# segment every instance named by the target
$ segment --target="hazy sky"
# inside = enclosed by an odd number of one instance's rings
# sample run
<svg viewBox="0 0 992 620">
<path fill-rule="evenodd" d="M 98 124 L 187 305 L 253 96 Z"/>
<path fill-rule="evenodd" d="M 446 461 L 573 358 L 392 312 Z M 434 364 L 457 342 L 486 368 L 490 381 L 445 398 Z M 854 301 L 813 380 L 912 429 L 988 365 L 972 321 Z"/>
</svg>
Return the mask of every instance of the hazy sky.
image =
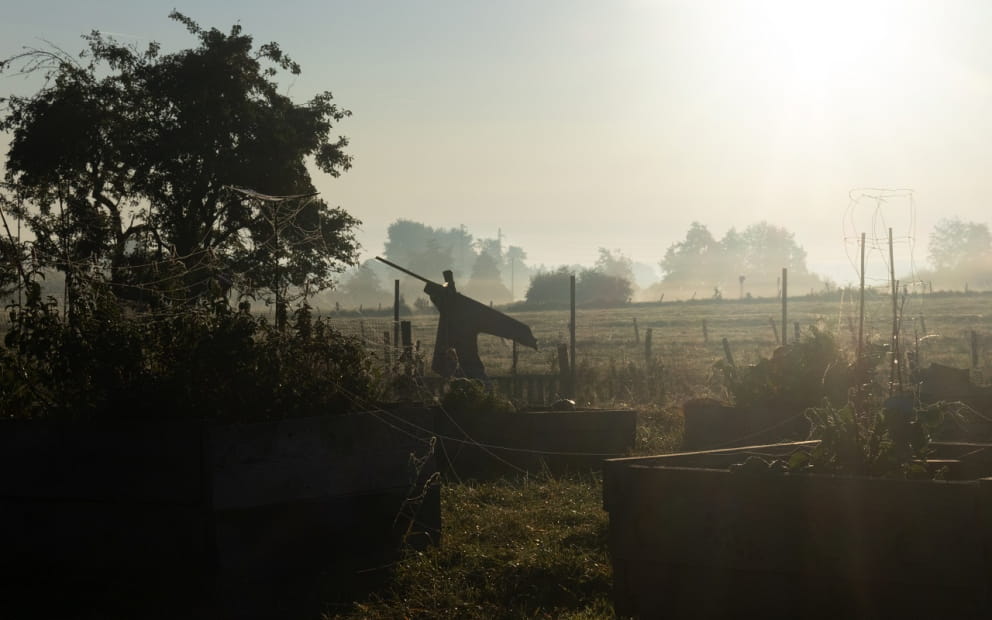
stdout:
<svg viewBox="0 0 992 620">
<path fill-rule="evenodd" d="M 494 237 L 500 227 L 507 242 L 524 247 L 533 264 L 594 263 L 599 246 L 620 250 L 635 260 L 655 264 L 696 219 L 717 236 L 762 220 L 790 229 L 807 251 L 809 267 L 843 283 L 857 279 L 849 260 L 860 232 L 879 237 L 893 226 L 898 262 L 908 264 L 912 247 L 917 267 L 925 264 L 927 239 L 934 223 L 945 216 L 990 223 L 992 136 L 992 1 L 868 1 L 547 0 L 474 2 L 467 0 L 220 2 L 113 0 L 35 0 L 6 5 L 0 25 L 0 57 L 49 41 L 70 52 L 83 49 L 79 35 L 94 28 L 142 46 L 154 39 L 168 52 L 197 42 L 166 16 L 175 7 L 203 25 L 227 30 L 236 21 L 261 44 L 274 39 L 303 67 L 303 74 L 282 87 L 301 103 L 318 91 L 332 90 L 338 103 L 354 113 L 338 127 L 351 141 L 354 168 L 340 178 L 318 177 L 315 182 L 329 203 L 342 206 L 364 222 L 360 237 L 368 256 L 381 252 L 387 224 L 402 217 L 441 227 L 466 226 L 476 237 Z M 893 196 L 878 213 L 873 197 L 852 202 L 848 192 L 861 187 L 911 188 L 913 197 Z M 23 79 L 0 78 L 0 94 L 33 90 Z"/>
</svg>

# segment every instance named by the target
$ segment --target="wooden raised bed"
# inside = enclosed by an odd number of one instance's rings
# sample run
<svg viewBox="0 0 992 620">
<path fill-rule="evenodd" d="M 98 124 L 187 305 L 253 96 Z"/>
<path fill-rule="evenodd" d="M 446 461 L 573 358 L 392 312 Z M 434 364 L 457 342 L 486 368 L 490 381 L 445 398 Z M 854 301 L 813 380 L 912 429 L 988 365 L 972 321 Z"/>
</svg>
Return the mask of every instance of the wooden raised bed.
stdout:
<svg viewBox="0 0 992 620">
<path fill-rule="evenodd" d="M 601 471 L 604 459 L 628 455 L 636 441 L 637 411 L 623 410 L 529 411 L 510 413 L 487 413 L 483 412 L 453 413 L 438 408 L 434 427 L 441 440 L 438 457 L 439 467 L 449 475 L 486 479 L 524 471 L 532 474 L 548 471 L 559 473 L 570 471 Z"/>
<path fill-rule="evenodd" d="M 610 518 L 609 542 L 614 574 L 614 602 L 617 614 L 646 618 L 760 617 L 765 618 L 959 618 L 990 617 L 989 591 L 992 586 L 992 478 L 980 478 L 992 471 L 992 444 L 936 444 L 937 457 L 960 462 L 956 470 L 962 481 L 915 481 L 805 474 L 752 474 L 728 471 L 729 465 L 754 454 L 769 457 L 782 456 L 815 442 L 794 443 L 606 461 L 603 501 Z"/>
<path fill-rule="evenodd" d="M 0 422 L 0 548 L 4 549 L 0 570 L 7 596 L 42 585 L 49 595 L 60 585 L 91 593 L 117 583 L 168 593 L 168 598 L 215 599 L 233 616 L 250 615 L 249 610 L 264 609 L 278 597 L 278 585 L 322 572 L 333 572 L 342 587 L 349 587 L 358 577 L 395 559 L 408 525 L 418 542 L 437 541 L 440 531 L 439 489 L 434 483 L 416 512 L 403 504 L 437 467 L 430 457 L 418 473 L 412 470 L 410 455 L 424 456 L 426 435 L 417 436 L 382 422 L 381 414 L 356 413 L 248 424 L 220 424 L 195 420 L 149 421 L 79 424 L 27 421 Z M 390 412 L 421 427 L 428 427 L 434 414 L 425 408 Z M 158 608 L 150 603 L 142 615 Z"/>
</svg>

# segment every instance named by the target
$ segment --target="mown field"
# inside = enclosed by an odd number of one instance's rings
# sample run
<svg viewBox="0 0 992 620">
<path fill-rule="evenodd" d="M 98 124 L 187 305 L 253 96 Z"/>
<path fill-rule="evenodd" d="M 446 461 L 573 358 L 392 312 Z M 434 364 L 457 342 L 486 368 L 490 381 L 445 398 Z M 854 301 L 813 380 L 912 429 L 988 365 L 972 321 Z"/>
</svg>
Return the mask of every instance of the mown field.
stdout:
<svg viewBox="0 0 992 620">
<path fill-rule="evenodd" d="M 588 476 L 573 478 L 517 478 L 488 483 L 447 484 L 442 490 L 443 544 L 438 548 L 411 554 L 396 567 L 390 585 L 370 597 L 326 610 L 324 618 L 614 618 L 610 600 L 611 574 L 607 545 L 608 515 L 602 510 L 600 478 Z M 577 353 L 580 380 L 604 381 L 611 367 L 642 369 L 638 378 L 628 373 L 630 381 L 661 381 L 665 389 L 629 391 L 624 403 L 593 402 L 598 405 L 627 404 L 642 412 L 635 454 L 650 454 L 678 450 L 681 430 L 679 407 L 684 398 L 702 395 L 722 396 L 722 380 L 712 365 L 724 356 L 722 338 L 726 338 L 737 363 L 750 363 L 770 355 L 777 345 L 769 319 L 781 330 L 781 305 L 773 300 L 638 304 L 612 309 L 580 309 L 577 313 Z M 937 294 L 900 299 L 902 349 L 918 350 L 922 364 L 936 362 L 971 368 L 973 331 L 977 337 L 978 364 L 972 374 L 980 382 L 992 377 L 985 369 L 992 365 L 992 294 Z M 788 300 L 788 318 L 806 334 L 811 327 L 830 331 L 852 356 L 858 316 L 857 299 L 840 291 L 834 296 Z M 568 341 L 568 310 L 511 313 L 531 326 L 543 349 L 519 351 L 518 372 L 551 373 L 557 369 L 553 345 Z M 886 296 L 870 296 L 866 302 L 865 333 L 868 342 L 888 343 L 892 336 L 892 300 Z M 511 346 L 497 338 L 480 337 L 481 355 L 492 375 L 510 373 Z M 332 318 L 344 330 L 390 330 L 388 319 Z M 414 337 L 428 353 L 436 324 L 433 316 L 414 316 Z M 645 359 L 645 330 L 652 329 L 651 361 Z M 382 340 L 369 340 L 377 348 Z"/>
</svg>

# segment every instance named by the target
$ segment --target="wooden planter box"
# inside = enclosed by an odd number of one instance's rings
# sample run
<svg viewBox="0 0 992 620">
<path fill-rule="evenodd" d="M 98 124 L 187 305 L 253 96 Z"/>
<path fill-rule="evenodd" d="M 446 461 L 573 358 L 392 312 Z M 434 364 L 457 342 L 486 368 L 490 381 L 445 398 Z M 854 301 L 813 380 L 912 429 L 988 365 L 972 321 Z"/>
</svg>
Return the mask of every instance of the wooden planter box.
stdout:
<svg viewBox="0 0 992 620">
<path fill-rule="evenodd" d="M 38 584 L 51 596 L 56 584 L 80 584 L 85 591 L 106 583 L 161 589 L 177 599 L 196 591 L 227 600 L 258 602 L 273 585 L 325 571 L 335 572 L 346 586 L 350 578 L 395 560 L 408 526 L 417 542 L 437 541 L 440 531 L 440 503 L 437 485 L 429 486 L 426 498 L 413 510 L 404 503 L 437 467 L 432 457 L 416 472 L 411 466 L 410 454 L 426 455 L 425 438 L 383 422 L 382 414 L 356 413 L 238 425 L 189 420 L 122 422 L 85 425 L 28 421 L 0 422 L 0 572 L 10 593 Z M 413 409 L 389 413 L 427 428 L 434 414 L 426 409 Z"/>
<path fill-rule="evenodd" d="M 435 428 L 441 440 L 439 465 L 449 477 L 488 479 L 524 471 L 533 474 L 548 471 L 559 473 L 571 471 L 601 471 L 605 459 L 627 455 L 636 441 L 637 411 L 621 410 L 532 411 L 499 414 L 480 412 L 454 414 L 438 408 L 436 415 Z"/>
<path fill-rule="evenodd" d="M 604 503 L 610 517 L 609 542 L 614 574 L 614 602 L 617 614 L 646 618 L 703 618 L 732 617 L 793 618 L 958 618 L 991 617 L 989 591 L 992 586 L 992 478 L 978 478 L 992 471 L 992 444 L 942 444 L 934 458 L 960 458 L 960 480 L 950 482 L 893 480 L 819 475 L 730 473 L 728 466 L 751 455 L 780 456 L 816 442 L 785 444 L 607 461 L 604 478 Z"/>
</svg>

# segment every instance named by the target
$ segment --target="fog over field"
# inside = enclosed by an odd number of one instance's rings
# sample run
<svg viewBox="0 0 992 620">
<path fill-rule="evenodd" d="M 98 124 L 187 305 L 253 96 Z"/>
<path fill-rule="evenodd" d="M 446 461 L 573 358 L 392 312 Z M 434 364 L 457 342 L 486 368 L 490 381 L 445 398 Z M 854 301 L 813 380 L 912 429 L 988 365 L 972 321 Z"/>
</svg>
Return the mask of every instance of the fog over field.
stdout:
<svg viewBox="0 0 992 620">
<path fill-rule="evenodd" d="M 315 173 L 315 183 L 325 199 L 364 221 L 358 236 L 367 259 L 382 252 L 389 224 L 403 217 L 441 228 L 465 226 L 477 238 L 496 238 L 525 249 L 530 266 L 594 265 L 600 248 L 609 248 L 656 270 L 667 249 L 682 240 L 694 221 L 706 226 L 716 239 L 763 221 L 791 232 L 805 250 L 808 269 L 839 284 L 856 281 L 857 238 L 865 232 L 877 253 L 878 279 L 884 278 L 887 229 L 893 228 L 899 278 L 928 267 L 928 242 L 935 225 L 946 217 L 987 225 L 992 179 L 985 171 L 992 147 L 992 54 L 987 45 L 992 5 L 981 0 L 839 2 L 628 0 L 607 3 L 584 0 L 465 2 L 450 0 L 373 3 L 306 0 L 277 3 L 177 2 L 175 8 L 203 25 L 225 29 L 238 22 L 260 42 L 275 41 L 303 67 L 301 76 L 280 76 L 282 90 L 300 102 L 325 89 L 353 114 L 334 129 L 349 138 L 354 167 L 337 179 Z M 167 52 L 189 44 L 188 33 L 165 17 L 171 7 L 113 0 L 96 4 L 41 0 L 7 6 L 0 27 L 0 58 L 46 42 L 73 53 L 84 48 L 78 35 L 96 29 L 142 48 L 157 40 Z M 0 97 L 35 92 L 40 77 L 3 76 Z M 913 191 L 888 194 L 858 192 L 860 187 Z"/>
</svg>

